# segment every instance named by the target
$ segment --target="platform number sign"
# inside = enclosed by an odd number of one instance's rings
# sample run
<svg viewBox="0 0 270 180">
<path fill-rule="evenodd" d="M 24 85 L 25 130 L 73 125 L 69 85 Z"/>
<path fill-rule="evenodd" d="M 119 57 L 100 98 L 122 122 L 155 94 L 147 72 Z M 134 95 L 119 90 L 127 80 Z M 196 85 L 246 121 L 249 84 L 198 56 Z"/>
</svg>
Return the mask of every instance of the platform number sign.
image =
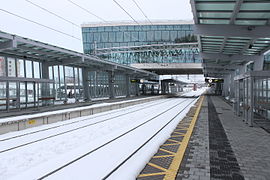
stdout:
<svg viewBox="0 0 270 180">
<path fill-rule="evenodd" d="M 36 123 L 36 120 L 30 120 L 29 119 L 28 124 L 33 125 Z"/>
</svg>

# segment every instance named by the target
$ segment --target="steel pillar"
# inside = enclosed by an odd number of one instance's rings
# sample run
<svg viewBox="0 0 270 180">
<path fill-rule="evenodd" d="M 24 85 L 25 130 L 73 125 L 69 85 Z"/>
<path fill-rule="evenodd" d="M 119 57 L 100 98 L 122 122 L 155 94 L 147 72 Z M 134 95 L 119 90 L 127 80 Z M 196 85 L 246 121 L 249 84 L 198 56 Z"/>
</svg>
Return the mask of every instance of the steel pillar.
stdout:
<svg viewBox="0 0 270 180">
<path fill-rule="evenodd" d="M 113 71 L 109 71 L 108 73 L 109 77 L 109 98 L 111 99 L 115 98 L 114 87 L 114 72 Z"/>
<path fill-rule="evenodd" d="M 131 92 L 130 87 L 130 76 L 128 75 L 126 75 L 126 97 L 130 97 L 130 90 Z"/>
<path fill-rule="evenodd" d="M 90 90 L 89 85 L 89 81 L 90 81 L 88 77 L 88 69 L 84 67 L 82 69 L 82 80 L 84 92 L 84 100 L 88 102 L 91 101 Z"/>
</svg>

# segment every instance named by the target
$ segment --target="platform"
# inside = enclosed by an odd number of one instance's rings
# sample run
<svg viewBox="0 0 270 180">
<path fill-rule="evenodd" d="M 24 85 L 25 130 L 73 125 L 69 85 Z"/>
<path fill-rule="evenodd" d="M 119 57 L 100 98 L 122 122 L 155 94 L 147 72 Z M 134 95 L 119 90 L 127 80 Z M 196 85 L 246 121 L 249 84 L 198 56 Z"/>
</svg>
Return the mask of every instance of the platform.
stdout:
<svg viewBox="0 0 270 180">
<path fill-rule="evenodd" d="M 254 180 L 267 180 L 270 176 L 270 135 L 267 131 L 256 124 L 252 127 L 245 123 L 242 118 L 235 115 L 231 105 L 224 101 L 223 97 L 206 95 L 201 105 L 196 106 L 201 109 L 197 119 L 196 116 L 196 112 L 190 112 L 194 115 L 189 115 L 180 122 L 176 129 L 168 140 L 164 143 L 139 175 L 137 179 L 166 179 L 170 173 L 172 165 L 176 161 L 181 165 L 177 167 L 175 177 L 169 177 L 176 180 L 188 179 L 201 180 L 216 179 Z M 180 151 L 184 151 L 184 156 L 180 157 L 174 156 L 174 159 L 170 160 L 157 161 L 157 155 L 163 147 L 167 146 L 168 142 L 173 142 L 169 139 L 175 135 L 175 131 L 183 130 L 186 128 L 188 129 L 182 135 L 181 141 L 176 149 L 166 149 L 175 153 Z M 186 137 L 194 119 L 195 116 L 196 122 L 187 146 L 183 145 Z M 172 157 L 168 154 L 163 152 L 163 157 Z M 189 117 L 193 117 L 193 120 Z"/>
</svg>

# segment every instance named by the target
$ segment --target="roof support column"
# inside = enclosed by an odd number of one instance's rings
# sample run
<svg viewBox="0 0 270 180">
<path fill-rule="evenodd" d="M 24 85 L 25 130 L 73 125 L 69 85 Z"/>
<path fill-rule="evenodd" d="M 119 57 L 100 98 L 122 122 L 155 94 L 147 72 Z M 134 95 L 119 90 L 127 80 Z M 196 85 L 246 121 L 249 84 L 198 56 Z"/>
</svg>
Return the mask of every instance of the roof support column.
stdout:
<svg viewBox="0 0 270 180">
<path fill-rule="evenodd" d="M 262 55 L 261 57 L 256 59 L 255 61 L 254 59 L 254 71 L 262 71 L 263 70 L 264 62 L 264 56 Z"/>
<path fill-rule="evenodd" d="M 84 99 L 86 102 L 90 102 L 91 101 L 90 94 L 89 82 L 88 75 L 88 69 L 85 67 L 83 67 L 82 70 L 82 80 L 84 92 Z"/>
<path fill-rule="evenodd" d="M 114 80 L 115 78 L 114 71 L 108 71 L 109 79 L 109 98 L 111 99 L 115 98 L 114 87 Z"/>
<path fill-rule="evenodd" d="M 50 89 L 49 91 L 50 86 L 49 83 L 41 83 L 41 99 L 42 97 L 45 98 L 51 96 L 49 95 Z M 42 62 L 42 79 L 49 79 L 49 66 L 47 62 Z M 47 105 L 45 101 L 42 102 L 43 105 Z M 54 93 L 54 98 L 56 98 L 55 96 L 57 95 L 55 94 Z"/>
<path fill-rule="evenodd" d="M 230 77 L 229 81 L 230 85 L 229 84 L 230 88 L 230 92 L 229 97 L 231 99 L 235 97 L 235 93 L 234 90 L 235 92 L 234 82 L 234 78 L 235 72 L 231 72 L 233 73 L 230 73 L 229 77 Z"/>
<path fill-rule="evenodd" d="M 130 87 L 130 76 L 128 73 L 126 76 L 126 97 L 130 97 L 130 90 L 131 92 Z"/>
</svg>

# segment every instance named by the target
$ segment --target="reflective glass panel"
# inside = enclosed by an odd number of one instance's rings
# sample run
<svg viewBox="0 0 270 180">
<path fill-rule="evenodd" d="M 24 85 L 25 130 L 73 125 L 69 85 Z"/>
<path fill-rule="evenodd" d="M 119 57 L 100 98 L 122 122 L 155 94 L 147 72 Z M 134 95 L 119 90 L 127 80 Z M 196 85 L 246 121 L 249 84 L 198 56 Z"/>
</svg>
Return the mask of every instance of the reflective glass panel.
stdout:
<svg viewBox="0 0 270 180">
<path fill-rule="evenodd" d="M 7 58 L 8 72 L 8 76 L 11 77 L 16 77 L 16 68 L 15 59 L 13 58 Z"/>
<path fill-rule="evenodd" d="M 26 68 L 25 66 L 26 73 L 26 77 L 29 78 L 33 78 L 32 71 L 32 61 L 26 60 L 25 59 L 25 64 Z"/>
<path fill-rule="evenodd" d="M 4 57 L 0 57 L 0 76 L 6 76 L 6 68 L 5 63 L 6 65 L 5 61 L 5 58 Z"/>
<path fill-rule="evenodd" d="M 17 59 L 17 69 L 18 77 L 25 77 L 24 61 L 25 60 L 20 59 Z"/>
</svg>

